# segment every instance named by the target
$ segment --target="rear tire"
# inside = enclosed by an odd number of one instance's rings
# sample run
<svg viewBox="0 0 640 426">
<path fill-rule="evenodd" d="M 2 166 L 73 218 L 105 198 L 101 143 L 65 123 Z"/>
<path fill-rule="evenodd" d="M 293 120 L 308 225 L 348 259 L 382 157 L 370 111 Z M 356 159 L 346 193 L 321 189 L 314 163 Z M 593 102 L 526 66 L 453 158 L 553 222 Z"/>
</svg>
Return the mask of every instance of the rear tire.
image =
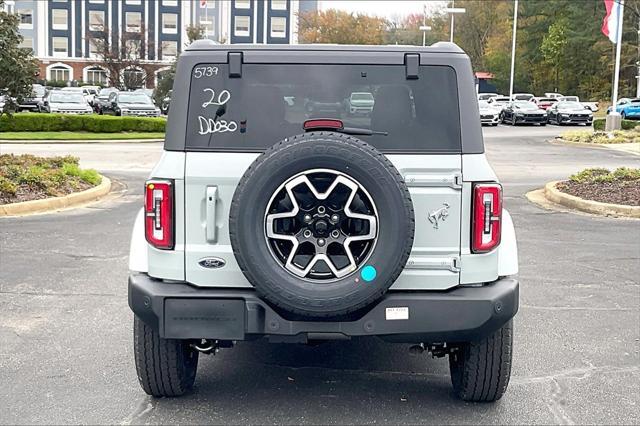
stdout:
<svg viewBox="0 0 640 426">
<path fill-rule="evenodd" d="M 482 402 L 491 402 L 499 400 L 506 390 L 510 379 L 512 358 L 513 324 L 510 320 L 500 329 L 488 337 L 477 342 L 472 342 L 461 345 L 457 351 L 450 354 L 449 359 L 451 378 L 454 391 L 457 396 L 465 401 Z"/>
<path fill-rule="evenodd" d="M 166 339 L 160 338 L 158 332 L 154 330 L 137 317 L 134 317 L 134 355 L 137 374 L 140 385 L 146 393 L 155 397 L 171 397 L 183 395 L 192 389 L 195 379 L 199 353 L 189 345 L 187 341 L 183 340 Z"/>
</svg>

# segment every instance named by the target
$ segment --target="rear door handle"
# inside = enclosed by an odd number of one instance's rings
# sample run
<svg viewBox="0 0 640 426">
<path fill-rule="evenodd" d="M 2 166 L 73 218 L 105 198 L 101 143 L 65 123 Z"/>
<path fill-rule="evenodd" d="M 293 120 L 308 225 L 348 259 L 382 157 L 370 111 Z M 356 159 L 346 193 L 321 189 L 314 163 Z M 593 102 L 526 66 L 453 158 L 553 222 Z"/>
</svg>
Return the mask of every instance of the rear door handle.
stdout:
<svg viewBox="0 0 640 426">
<path fill-rule="evenodd" d="M 217 196 L 218 189 L 217 186 L 208 186 L 206 190 L 206 238 L 207 242 L 214 243 L 218 242 L 217 241 L 216 212 Z"/>
</svg>

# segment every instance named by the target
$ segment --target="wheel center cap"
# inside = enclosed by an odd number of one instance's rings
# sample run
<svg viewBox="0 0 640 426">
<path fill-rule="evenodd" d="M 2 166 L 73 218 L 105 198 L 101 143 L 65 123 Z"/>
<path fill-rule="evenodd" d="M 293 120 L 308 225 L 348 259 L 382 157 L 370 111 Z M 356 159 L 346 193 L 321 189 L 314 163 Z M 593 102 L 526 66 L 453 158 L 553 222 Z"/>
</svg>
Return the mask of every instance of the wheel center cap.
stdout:
<svg viewBox="0 0 640 426">
<path fill-rule="evenodd" d="M 314 225 L 315 230 L 318 234 L 322 235 L 326 234 L 326 233 L 328 229 L 328 223 L 323 220 L 318 220 Z"/>
</svg>

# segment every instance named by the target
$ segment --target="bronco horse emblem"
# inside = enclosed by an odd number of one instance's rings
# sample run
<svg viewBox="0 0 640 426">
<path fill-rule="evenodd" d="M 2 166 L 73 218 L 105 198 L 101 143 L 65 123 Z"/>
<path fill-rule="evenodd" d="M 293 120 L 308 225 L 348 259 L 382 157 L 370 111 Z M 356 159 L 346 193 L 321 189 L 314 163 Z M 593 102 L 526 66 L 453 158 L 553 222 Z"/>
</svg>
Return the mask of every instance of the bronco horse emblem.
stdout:
<svg viewBox="0 0 640 426">
<path fill-rule="evenodd" d="M 449 214 L 449 209 L 450 205 L 445 202 L 442 207 L 429 213 L 428 218 L 429 222 L 433 224 L 434 229 L 439 229 L 439 225 L 441 221 L 444 222 Z"/>
</svg>

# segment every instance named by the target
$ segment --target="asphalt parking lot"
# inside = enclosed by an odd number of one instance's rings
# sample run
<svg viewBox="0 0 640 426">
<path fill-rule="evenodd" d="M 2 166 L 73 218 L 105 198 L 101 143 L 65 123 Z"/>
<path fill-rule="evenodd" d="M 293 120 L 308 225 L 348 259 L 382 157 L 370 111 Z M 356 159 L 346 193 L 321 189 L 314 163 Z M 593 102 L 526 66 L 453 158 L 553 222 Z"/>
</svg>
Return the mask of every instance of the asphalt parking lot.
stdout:
<svg viewBox="0 0 640 426">
<path fill-rule="evenodd" d="M 485 129 L 486 152 L 505 188 L 505 205 L 513 217 L 520 247 L 521 308 L 515 320 L 515 349 L 512 379 L 505 397 L 496 404 L 468 404 L 455 399 L 450 387 L 447 360 L 409 355 L 408 346 L 388 344 L 375 340 L 356 340 L 312 346 L 279 345 L 262 342 L 243 343 L 214 357 L 202 357 L 194 393 L 181 398 L 155 400 L 146 396 L 137 384 L 132 351 L 132 315 L 127 305 L 126 277 L 129 238 L 135 214 L 141 205 L 142 183 L 161 152 L 161 144 L 0 145 L 0 152 L 69 153 L 80 156 L 82 166 L 96 168 L 119 182 L 115 192 L 109 198 L 87 207 L 54 214 L 0 220 L 0 423 L 222 423 L 226 424 L 469 423 L 476 424 L 531 423 L 640 423 L 640 222 L 545 210 L 527 201 L 525 193 L 588 166 L 640 166 L 640 156 L 604 149 L 563 146 L 546 142 L 561 130 L 556 127 L 501 127 Z"/>
</svg>

